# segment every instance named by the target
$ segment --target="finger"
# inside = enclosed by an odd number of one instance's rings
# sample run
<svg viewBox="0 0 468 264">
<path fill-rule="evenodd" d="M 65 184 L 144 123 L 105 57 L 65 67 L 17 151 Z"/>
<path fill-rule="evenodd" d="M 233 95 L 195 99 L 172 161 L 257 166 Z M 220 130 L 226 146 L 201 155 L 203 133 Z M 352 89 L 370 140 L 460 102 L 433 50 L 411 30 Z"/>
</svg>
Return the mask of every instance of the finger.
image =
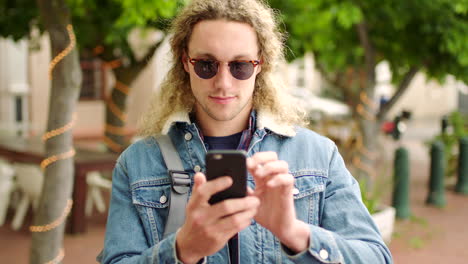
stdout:
<svg viewBox="0 0 468 264">
<path fill-rule="evenodd" d="M 247 187 L 247 195 L 250 196 L 255 194 L 253 193 L 255 193 L 253 189 L 249 187 Z"/>
<path fill-rule="evenodd" d="M 271 161 L 266 163 L 262 166 L 258 166 L 252 173 L 255 179 L 260 179 L 269 176 L 277 174 L 287 174 L 288 172 L 288 163 L 285 161 L 281 160 L 277 160 L 275 161 Z"/>
<path fill-rule="evenodd" d="M 200 193 L 201 193 L 200 189 L 206 182 L 207 181 L 205 175 L 202 173 L 196 173 L 194 176 L 194 185 L 191 198 L 189 200 L 189 205 L 192 204 L 200 204 L 202 201 L 202 197 L 200 197 Z"/>
<path fill-rule="evenodd" d="M 260 197 L 264 192 L 266 188 L 267 187 L 256 187 L 254 191 L 254 195 L 257 197 Z"/>
<path fill-rule="evenodd" d="M 211 209 L 210 209 L 214 218 L 222 218 L 247 210 L 258 207 L 260 203 L 259 199 L 254 196 L 248 196 L 248 197 L 232 199 L 228 199 L 218 203 L 214 204 Z"/>
<path fill-rule="evenodd" d="M 264 188 L 260 188 L 256 187 L 255 190 L 254 190 L 249 187 L 248 186 L 247 195 L 249 196 L 253 196 L 258 197 L 263 194 L 263 192 Z"/>
<path fill-rule="evenodd" d="M 294 187 L 294 178 L 292 175 L 288 174 L 280 174 L 276 176 L 267 181 L 266 186 L 268 188 L 277 188 L 281 187 L 285 188 L 289 188 L 292 190 L 293 185 Z"/>
<path fill-rule="evenodd" d="M 243 211 L 229 216 L 224 218 L 216 224 L 216 229 L 219 230 L 224 233 L 229 237 L 230 237 L 244 229 L 250 225 L 252 220 L 256 214 L 257 213 L 257 209 L 255 208 L 251 208 L 253 209 Z"/>
<path fill-rule="evenodd" d="M 259 152 L 255 154 L 251 157 L 247 159 L 247 166 L 249 170 L 255 169 L 257 166 L 267 162 L 277 160 L 278 158 L 277 153 L 275 152 L 270 151 L 268 152 Z"/>
<path fill-rule="evenodd" d="M 223 176 L 206 182 L 201 186 L 197 189 L 197 196 L 204 202 L 209 200 L 211 196 L 230 187 L 232 185 L 233 181 L 231 177 L 227 176 Z"/>
<path fill-rule="evenodd" d="M 206 182 L 206 178 L 204 174 L 202 173 L 196 173 L 194 176 L 194 189 L 198 189 L 201 186 Z"/>
</svg>

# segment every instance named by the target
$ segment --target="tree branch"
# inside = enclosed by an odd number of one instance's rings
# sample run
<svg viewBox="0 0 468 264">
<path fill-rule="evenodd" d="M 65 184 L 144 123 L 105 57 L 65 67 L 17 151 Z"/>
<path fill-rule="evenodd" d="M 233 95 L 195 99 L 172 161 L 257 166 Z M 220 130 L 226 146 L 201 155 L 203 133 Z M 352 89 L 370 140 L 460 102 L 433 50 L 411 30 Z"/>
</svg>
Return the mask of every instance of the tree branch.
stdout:
<svg viewBox="0 0 468 264">
<path fill-rule="evenodd" d="M 146 67 L 151 61 L 156 51 L 161 45 L 164 42 L 165 38 L 164 36 L 162 39 L 153 45 L 143 57 L 143 58 L 138 61 L 132 63 L 126 67 L 120 67 L 113 69 L 115 75 L 118 80 L 128 86 L 130 86 L 133 81 L 137 78 L 142 70 L 146 68 Z"/>
<path fill-rule="evenodd" d="M 399 99 L 405 92 L 409 86 L 409 85 L 420 68 L 419 66 L 412 66 L 404 76 L 402 80 L 399 85 L 397 90 L 390 100 L 384 105 L 378 113 L 376 118 L 380 121 L 382 121 L 386 116 L 390 110 L 396 103 Z"/>
<path fill-rule="evenodd" d="M 374 46 L 373 46 L 369 37 L 368 29 L 366 24 L 364 23 L 366 22 L 362 22 L 358 24 L 357 23 L 356 27 L 361 45 L 363 46 L 365 53 L 365 66 L 367 78 L 367 82 L 371 84 L 367 86 L 368 88 L 373 87 L 372 83 L 375 83 L 375 78 L 376 80 L 375 73 L 376 59 Z"/>
<path fill-rule="evenodd" d="M 330 74 L 327 73 L 321 65 L 322 64 L 316 63 L 317 68 L 321 74 L 325 79 L 326 81 L 335 86 L 343 90 L 347 89 L 341 84 L 339 80 L 341 78 L 337 77 L 333 78 Z"/>
<path fill-rule="evenodd" d="M 156 43 L 152 46 L 141 60 L 137 61 L 137 68 L 145 68 L 149 63 L 153 57 L 157 49 L 159 48 L 166 38 L 166 36 L 165 36 L 161 38 L 161 40 Z"/>
<path fill-rule="evenodd" d="M 345 103 L 351 107 L 353 110 L 356 104 L 356 98 L 355 94 L 353 94 L 351 87 L 347 86 L 343 84 L 343 73 L 338 73 L 333 77 L 325 71 L 323 67 L 318 63 L 316 63 L 316 66 L 319 71 L 326 81 L 328 82 L 339 89 L 343 92 L 345 98 L 349 100 L 345 101 Z"/>
</svg>

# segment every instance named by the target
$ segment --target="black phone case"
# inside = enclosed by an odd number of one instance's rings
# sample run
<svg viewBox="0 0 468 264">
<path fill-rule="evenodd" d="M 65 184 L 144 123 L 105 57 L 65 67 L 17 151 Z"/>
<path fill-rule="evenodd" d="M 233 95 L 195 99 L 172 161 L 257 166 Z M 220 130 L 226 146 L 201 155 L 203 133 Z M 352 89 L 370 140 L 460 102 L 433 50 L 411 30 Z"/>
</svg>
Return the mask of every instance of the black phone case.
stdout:
<svg viewBox="0 0 468 264">
<path fill-rule="evenodd" d="M 233 180 L 233 184 L 227 189 L 217 193 L 212 196 L 209 201 L 210 204 L 214 204 L 223 200 L 230 198 L 240 198 L 246 196 L 247 180 L 246 155 L 245 151 L 239 150 L 217 150 L 213 151 L 209 151 L 206 156 L 206 172 L 207 180 L 212 180 L 222 176 L 231 176 Z"/>
</svg>

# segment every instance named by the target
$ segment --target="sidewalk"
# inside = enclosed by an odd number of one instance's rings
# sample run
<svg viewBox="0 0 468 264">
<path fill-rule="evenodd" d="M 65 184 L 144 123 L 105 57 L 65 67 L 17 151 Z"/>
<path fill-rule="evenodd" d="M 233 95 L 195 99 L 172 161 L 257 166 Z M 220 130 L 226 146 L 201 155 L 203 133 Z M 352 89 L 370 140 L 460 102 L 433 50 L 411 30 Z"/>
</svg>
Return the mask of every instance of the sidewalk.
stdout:
<svg viewBox="0 0 468 264">
<path fill-rule="evenodd" d="M 400 221 L 396 221 L 393 239 L 390 245 L 390 249 L 394 258 L 394 263 L 418 263 L 433 264 L 446 263 L 461 264 L 468 263 L 468 229 L 466 226 L 468 223 L 468 196 L 464 196 L 457 194 L 453 191 L 453 181 L 446 190 L 447 207 L 441 209 L 426 205 L 425 201 L 428 195 L 429 177 L 429 156 L 426 145 L 412 141 L 405 143 L 410 151 L 411 163 L 411 179 L 410 198 L 412 217 L 410 220 Z M 391 197 L 387 197 L 387 201 L 390 201 Z"/>
<path fill-rule="evenodd" d="M 468 197 L 457 194 L 452 190 L 456 179 L 446 180 L 446 194 L 447 206 L 441 209 L 426 205 L 425 202 L 429 191 L 430 159 L 428 147 L 424 143 L 440 132 L 440 120 L 435 119 L 409 121 L 407 125 L 407 131 L 403 136 L 402 145 L 408 149 L 410 156 L 410 199 L 412 216 L 410 220 L 397 220 L 392 241 L 389 246 L 394 258 L 394 262 L 398 264 L 415 263 L 435 264 L 444 263 L 463 264 L 468 262 L 468 230 L 466 226 L 468 222 Z M 385 197 L 385 201 L 390 205 L 391 199 L 391 189 Z"/>
<path fill-rule="evenodd" d="M 70 235 L 66 234 L 64 238 L 64 244 L 65 256 L 62 263 L 71 264 L 97 263 L 96 258 L 103 246 L 106 220 L 106 214 L 100 214 L 95 212 L 92 218 L 87 219 L 88 229 L 84 235 Z M 29 263 L 29 253 L 31 240 L 31 236 L 28 230 L 28 227 L 31 223 L 31 218 L 29 214 L 20 231 L 13 231 L 10 226 L 12 216 L 9 216 L 9 220 L 0 229 L 0 263 L 10 264 L 16 264 Z"/>
</svg>

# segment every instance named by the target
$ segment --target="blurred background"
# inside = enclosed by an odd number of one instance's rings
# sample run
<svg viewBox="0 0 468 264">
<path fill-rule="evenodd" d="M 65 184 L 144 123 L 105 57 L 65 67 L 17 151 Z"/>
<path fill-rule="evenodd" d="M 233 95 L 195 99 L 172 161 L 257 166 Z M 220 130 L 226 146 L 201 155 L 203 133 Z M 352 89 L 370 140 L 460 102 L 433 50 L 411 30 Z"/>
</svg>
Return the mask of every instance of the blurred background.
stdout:
<svg viewBox="0 0 468 264">
<path fill-rule="evenodd" d="M 468 220 L 468 119 L 468 0 L 390 0 L 386 1 L 316 0 L 268 0 L 269 5 L 277 11 L 281 31 L 285 34 L 286 59 L 278 69 L 291 93 L 306 110 L 310 128 L 334 140 L 353 175 L 359 180 L 363 199 L 391 250 L 396 263 L 466 263 L 468 234 L 465 224 Z M 137 124 L 171 65 L 168 32 L 171 20 L 189 0 L 52 0 L 2 0 L 0 5 L 0 260 L 4 263 L 41 263 L 54 256 L 66 263 L 93 263 L 103 244 L 113 165 L 119 153 L 138 138 Z M 27 228 L 34 223 L 51 222 L 55 219 L 66 221 L 66 226 L 41 240 Z M 69 170 L 45 170 L 52 162 L 51 154 L 66 152 L 73 147 L 77 151 L 56 161 L 70 160 Z M 66 220 L 65 202 L 69 196 L 74 203 Z M 44 133 L 52 131 L 46 139 L 40 140 Z M 64 259 L 59 248 L 64 248 Z"/>
</svg>

